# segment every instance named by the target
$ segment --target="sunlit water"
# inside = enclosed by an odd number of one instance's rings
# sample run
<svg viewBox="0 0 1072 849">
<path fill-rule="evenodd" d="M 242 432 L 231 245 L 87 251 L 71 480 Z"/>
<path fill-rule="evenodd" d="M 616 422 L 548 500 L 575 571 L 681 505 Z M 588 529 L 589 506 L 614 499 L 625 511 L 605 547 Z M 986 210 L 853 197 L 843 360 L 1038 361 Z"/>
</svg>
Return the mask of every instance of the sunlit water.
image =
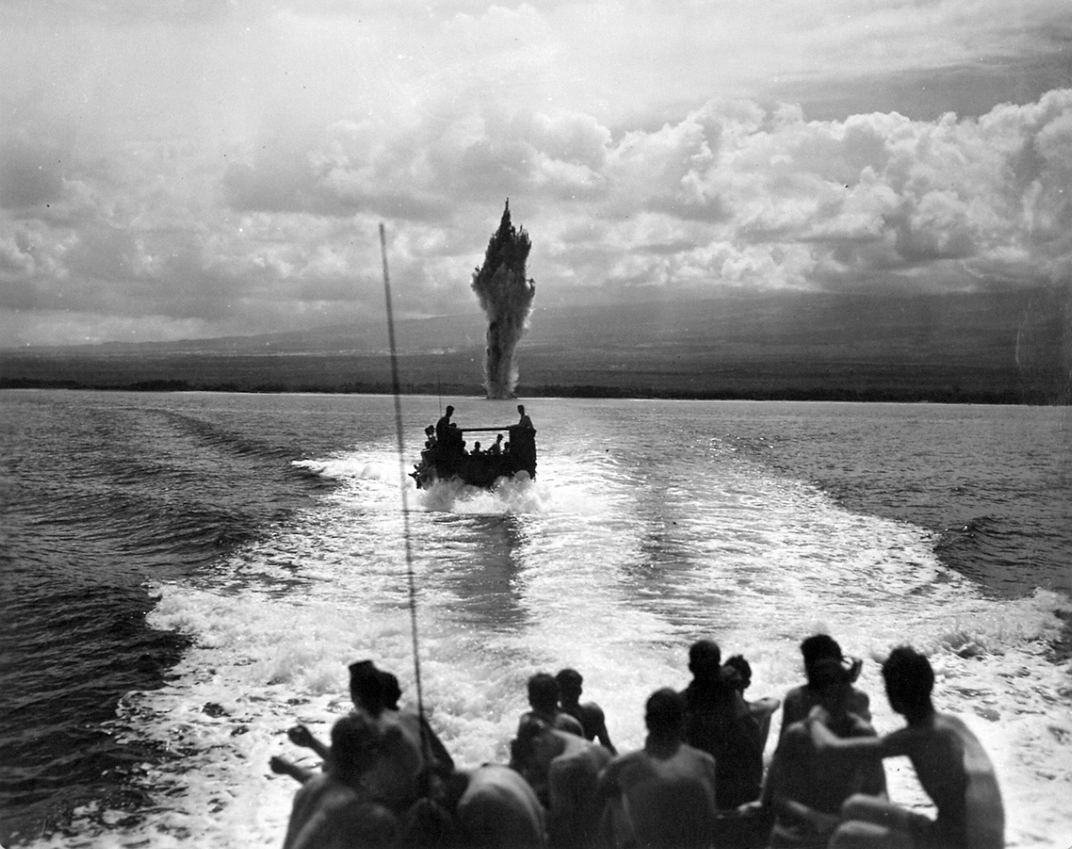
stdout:
<svg viewBox="0 0 1072 849">
<path fill-rule="evenodd" d="M 686 647 L 698 637 L 714 637 L 728 654 L 744 652 L 755 670 L 749 696 L 781 695 L 801 680 L 798 641 L 817 630 L 830 631 L 848 652 L 867 658 L 859 686 L 870 692 L 879 733 L 901 726 L 883 697 L 878 662 L 892 646 L 907 642 L 928 653 L 937 672 L 936 706 L 963 716 L 992 756 L 1005 798 L 1009 846 L 1066 848 L 1072 841 L 1072 686 L 1069 662 L 1053 655 L 1070 602 L 1061 578 L 1005 594 L 941 562 L 941 533 L 876 510 L 859 513 L 815 484 L 821 452 L 785 448 L 830 411 L 822 405 L 748 405 L 659 402 L 526 401 L 540 433 L 537 480 L 507 482 L 492 493 L 442 483 L 427 492 L 400 489 L 400 469 L 387 398 L 312 400 L 302 413 L 280 416 L 300 442 L 303 419 L 313 450 L 287 464 L 329 486 L 207 562 L 149 579 L 149 626 L 192 638 L 160 687 L 126 693 L 105 728 L 118 745 L 156 754 L 127 771 L 146 801 L 133 809 L 91 800 L 79 805 L 64 826 L 36 843 L 61 846 L 275 846 L 281 842 L 296 783 L 266 769 L 272 754 L 318 763 L 289 744 L 284 730 L 298 720 L 325 738 L 332 721 L 348 709 L 346 664 L 366 656 L 398 674 L 410 702 L 414 694 L 414 651 L 405 529 L 409 530 L 421 680 L 431 721 L 460 765 L 505 760 L 530 674 L 572 665 L 585 675 L 585 697 L 603 705 L 612 739 L 621 751 L 643 744 L 642 703 L 655 688 L 687 684 Z M 454 400 L 461 426 L 512 423 L 512 405 Z M 909 764 L 887 762 L 892 799 L 928 810 Z M 421 429 L 439 415 L 436 398 L 406 399 L 406 431 L 414 456 Z M 881 480 L 903 459 L 875 432 L 870 457 Z M 191 396 L 182 413 L 201 423 L 220 419 L 207 396 Z M 842 427 L 850 434 L 875 410 L 845 404 Z M 886 408 L 887 437 L 904 429 L 904 408 Z M 960 424 L 955 430 L 997 428 L 1010 413 L 998 409 L 992 425 Z M 1030 426 L 1045 434 L 1064 420 L 1036 417 Z M 914 450 L 929 451 L 926 410 Z M 349 431 L 325 437 L 325 422 Z M 1054 493 L 1068 484 L 1067 464 Z M 842 472 L 845 487 L 860 485 Z"/>
</svg>

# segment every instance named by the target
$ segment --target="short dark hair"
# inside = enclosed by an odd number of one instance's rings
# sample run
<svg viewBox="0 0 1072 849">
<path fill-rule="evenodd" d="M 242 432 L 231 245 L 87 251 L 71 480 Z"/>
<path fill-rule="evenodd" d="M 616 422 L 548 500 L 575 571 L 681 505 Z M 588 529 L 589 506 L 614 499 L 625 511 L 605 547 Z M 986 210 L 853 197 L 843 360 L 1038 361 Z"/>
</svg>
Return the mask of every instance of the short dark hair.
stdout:
<svg viewBox="0 0 1072 849">
<path fill-rule="evenodd" d="M 559 685 L 555 678 L 546 672 L 540 672 L 531 676 L 528 680 L 528 696 L 531 706 L 537 711 L 550 712 L 556 709 L 560 694 Z"/>
<path fill-rule="evenodd" d="M 717 643 L 709 639 L 701 639 L 691 645 L 689 651 L 689 664 L 691 669 L 695 666 L 714 667 L 721 666 L 721 650 Z"/>
<path fill-rule="evenodd" d="M 555 675 L 556 680 L 560 685 L 567 683 L 573 684 L 578 686 L 583 683 L 583 676 L 576 670 L 572 668 L 564 668 Z"/>
<path fill-rule="evenodd" d="M 888 697 L 891 702 L 897 701 L 910 709 L 926 706 L 929 702 L 934 682 L 934 674 L 928 658 L 909 646 L 905 645 L 894 649 L 881 667 Z"/>
<path fill-rule="evenodd" d="M 663 736 L 680 733 L 684 726 L 685 712 L 685 703 L 683 697 L 671 688 L 661 688 L 653 693 L 647 700 L 645 710 L 645 723 L 648 731 L 654 734 Z"/>
<path fill-rule="evenodd" d="M 734 675 L 741 690 L 747 689 L 750 684 L 752 676 L 752 669 L 750 664 L 744 656 L 738 654 L 727 659 L 725 665 Z"/>
<path fill-rule="evenodd" d="M 446 408 L 446 413 L 449 414 L 453 412 L 454 411 L 454 407 L 450 405 L 449 404 Z"/>
<path fill-rule="evenodd" d="M 812 674 L 816 663 L 823 659 L 830 658 L 840 661 L 843 656 L 840 645 L 829 635 L 819 633 L 806 638 L 799 644 L 809 685 L 812 685 Z"/>
<path fill-rule="evenodd" d="M 568 693 L 578 697 L 582 690 L 583 676 L 576 670 L 572 668 L 564 668 L 555 675 L 556 682 L 559 684 L 560 696 Z"/>
<path fill-rule="evenodd" d="M 382 711 L 384 706 L 384 693 L 382 672 L 376 668 L 373 660 L 363 660 L 349 665 L 350 679 L 350 689 L 355 701 L 359 701 L 361 706 L 374 716 L 378 716 Z"/>
</svg>

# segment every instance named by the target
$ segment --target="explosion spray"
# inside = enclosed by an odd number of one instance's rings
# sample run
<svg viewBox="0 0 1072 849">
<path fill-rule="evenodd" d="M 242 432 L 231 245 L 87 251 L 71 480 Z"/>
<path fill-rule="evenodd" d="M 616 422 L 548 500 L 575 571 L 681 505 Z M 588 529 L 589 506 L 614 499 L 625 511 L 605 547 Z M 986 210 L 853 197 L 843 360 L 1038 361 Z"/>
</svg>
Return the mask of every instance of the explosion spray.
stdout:
<svg viewBox="0 0 1072 849">
<path fill-rule="evenodd" d="M 489 321 L 486 339 L 485 380 L 486 398 L 491 399 L 506 399 L 515 397 L 513 393 L 518 381 L 518 371 L 514 359 L 516 347 L 525 331 L 535 292 L 535 281 L 526 278 L 526 260 L 532 245 L 523 227 L 518 230 L 511 224 L 508 199 L 499 227 L 489 242 L 483 266 L 475 269 L 471 284 Z"/>
</svg>

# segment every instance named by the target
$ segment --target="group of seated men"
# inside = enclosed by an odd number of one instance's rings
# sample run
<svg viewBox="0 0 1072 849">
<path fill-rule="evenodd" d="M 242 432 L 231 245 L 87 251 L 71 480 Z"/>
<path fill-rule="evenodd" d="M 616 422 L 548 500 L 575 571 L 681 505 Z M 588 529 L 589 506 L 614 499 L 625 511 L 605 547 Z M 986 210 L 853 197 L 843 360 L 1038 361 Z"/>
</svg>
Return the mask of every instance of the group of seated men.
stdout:
<svg viewBox="0 0 1072 849">
<path fill-rule="evenodd" d="M 421 714 L 397 708 L 400 692 L 396 677 L 366 661 L 350 666 L 354 711 L 334 724 L 330 749 L 299 725 L 287 732 L 295 744 L 312 747 L 325 761 L 323 772 L 314 773 L 274 757 L 271 767 L 304 783 L 296 795 L 284 848 L 413 846 L 546 847 L 629 849 L 644 847 L 918 847 L 928 849 L 1000 849 L 1003 845 L 1003 807 L 994 771 L 978 740 L 958 718 L 936 712 L 930 698 L 935 676 L 927 658 L 906 645 L 893 650 L 881 667 L 890 708 L 905 717 L 906 727 L 881 737 L 871 728 L 869 696 L 854 687 L 862 662 L 845 658 L 835 640 L 820 633 L 801 643 L 807 681 L 778 699 L 745 700 L 752 670 L 739 654 L 722 663 L 718 644 L 701 639 L 689 648 L 690 684 L 682 691 L 660 688 L 646 700 L 644 748 L 619 755 L 611 742 L 603 712 L 595 703 L 580 703 L 583 677 L 573 669 L 532 675 L 528 683 L 530 710 L 521 716 L 508 764 L 459 769 Z M 907 755 L 937 811 L 936 819 L 898 806 L 887 798 L 883 759 Z M 763 753 L 773 713 L 781 704 L 783 711 L 778 743 L 764 777 Z"/>
</svg>

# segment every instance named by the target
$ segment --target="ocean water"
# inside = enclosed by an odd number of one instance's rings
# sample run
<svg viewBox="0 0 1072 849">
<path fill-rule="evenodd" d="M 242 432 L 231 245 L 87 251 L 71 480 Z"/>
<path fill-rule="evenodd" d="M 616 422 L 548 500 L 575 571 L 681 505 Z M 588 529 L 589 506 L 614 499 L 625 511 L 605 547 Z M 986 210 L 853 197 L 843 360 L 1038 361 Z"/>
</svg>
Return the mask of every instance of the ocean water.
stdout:
<svg viewBox="0 0 1072 849">
<path fill-rule="evenodd" d="M 798 641 L 821 629 L 866 661 L 859 686 L 870 692 L 880 733 L 900 726 L 883 696 L 878 663 L 891 647 L 907 642 L 928 653 L 937 672 L 937 707 L 961 715 L 981 739 L 997 769 L 1006 807 L 1008 846 L 1067 848 L 1072 842 L 1072 424 L 1068 408 L 527 399 L 541 453 L 536 481 L 511 481 L 492 493 L 443 484 L 426 493 L 400 486 L 418 451 L 423 428 L 449 399 L 462 426 L 503 426 L 517 419 L 512 404 L 471 399 L 404 398 L 403 414 L 409 457 L 399 466 L 391 398 L 359 396 L 91 393 L 8 391 L 0 393 L 0 505 L 0 841 L 6 846 L 243 847 L 280 845 L 296 784 L 266 768 L 272 754 L 317 763 L 289 744 L 284 729 L 300 720 L 322 735 L 348 707 L 346 664 L 368 656 L 399 675 L 408 700 L 414 700 L 414 649 L 404 528 L 409 524 L 421 681 L 432 722 L 460 765 L 504 760 L 532 672 L 574 666 L 585 675 L 585 697 L 603 705 L 613 741 L 623 751 L 643 744 L 642 703 L 654 688 L 687 684 L 687 646 L 701 636 L 748 657 L 755 671 L 748 697 L 779 696 L 802 679 Z M 930 810 L 907 761 L 886 762 L 893 799 Z"/>
</svg>

